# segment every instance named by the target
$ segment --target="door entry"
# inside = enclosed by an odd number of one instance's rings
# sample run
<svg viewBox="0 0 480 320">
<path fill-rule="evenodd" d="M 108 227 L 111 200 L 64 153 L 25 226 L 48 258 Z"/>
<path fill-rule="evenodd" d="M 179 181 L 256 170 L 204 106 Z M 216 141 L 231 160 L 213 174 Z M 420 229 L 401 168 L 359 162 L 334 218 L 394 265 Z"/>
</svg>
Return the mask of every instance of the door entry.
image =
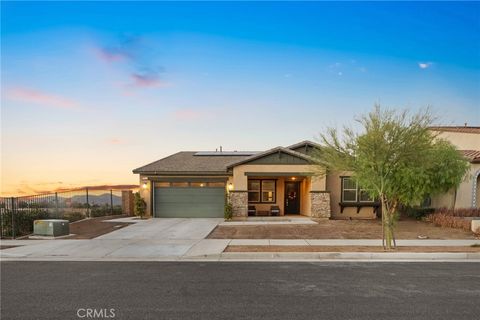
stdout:
<svg viewBox="0 0 480 320">
<path fill-rule="evenodd" d="M 300 187 L 299 182 L 295 182 L 289 181 L 285 183 L 285 214 L 300 214 Z"/>
</svg>

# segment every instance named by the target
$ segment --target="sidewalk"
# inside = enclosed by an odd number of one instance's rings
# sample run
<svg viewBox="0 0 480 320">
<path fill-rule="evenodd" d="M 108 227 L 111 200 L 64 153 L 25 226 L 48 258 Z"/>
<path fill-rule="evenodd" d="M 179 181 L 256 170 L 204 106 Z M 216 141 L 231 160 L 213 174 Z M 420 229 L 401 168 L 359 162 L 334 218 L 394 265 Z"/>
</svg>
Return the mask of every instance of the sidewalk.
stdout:
<svg viewBox="0 0 480 320">
<path fill-rule="evenodd" d="M 18 260 L 23 261 L 35 260 L 48 261 L 189 261 L 193 260 L 218 261 L 269 261 L 364 260 L 443 260 L 480 261 L 480 252 L 467 253 L 461 252 L 452 253 L 386 252 L 234 252 L 224 252 L 227 246 L 243 245 L 264 246 L 381 246 L 382 240 L 353 239 L 328 239 L 310 240 L 296 239 L 292 240 L 266 239 L 255 240 L 249 239 L 106 239 L 97 239 L 87 240 L 2 240 L 1 244 L 5 246 L 19 245 L 17 247 L 0 250 L 0 256 L 2 261 Z M 480 244 L 480 240 L 397 240 L 397 246 L 470 246 L 474 244 Z"/>
</svg>

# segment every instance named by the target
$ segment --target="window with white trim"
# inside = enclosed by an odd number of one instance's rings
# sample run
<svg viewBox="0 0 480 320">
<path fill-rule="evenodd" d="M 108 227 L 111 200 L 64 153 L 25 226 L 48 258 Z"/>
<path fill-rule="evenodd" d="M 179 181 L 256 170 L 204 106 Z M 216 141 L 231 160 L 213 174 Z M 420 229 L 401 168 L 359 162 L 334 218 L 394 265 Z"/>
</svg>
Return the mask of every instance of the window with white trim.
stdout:
<svg viewBox="0 0 480 320">
<path fill-rule="evenodd" d="M 358 184 L 353 178 L 349 177 L 342 177 L 341 183 L 342 187 L 341 194 L 341 202 L 373 202 L 374 200 L 370 195 L 367 189 L 361 188 Z"/>
</svg>

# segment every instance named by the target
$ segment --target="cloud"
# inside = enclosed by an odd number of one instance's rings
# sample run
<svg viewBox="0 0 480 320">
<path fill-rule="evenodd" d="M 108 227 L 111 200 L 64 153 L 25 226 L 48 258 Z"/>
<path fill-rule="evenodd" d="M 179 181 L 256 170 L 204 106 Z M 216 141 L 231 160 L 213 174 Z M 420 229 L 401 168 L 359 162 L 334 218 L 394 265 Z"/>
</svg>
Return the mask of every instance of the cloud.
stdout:
<svg viewBox="0 0 480 320">
<path fill-rule="evenodd" d="M 164 85 L 163 81 L 161 81 L 158 74 L 156 73 L 132 73 L 131 76 L 132 81 L 131 86 L 136 87 L 144 88 L 153 87 L 157 87 L 162 86 Z"/>
<path fill-rule="evenodd" d="M 123 141 L 118 138 L 111 138 L 113 139 L 109 139 L 108 142 L 109 144 L 116 145 L 123 143 Z"/>
<path fill-rule="evenodd" d="M 424 69 L 426 69 L 432 66 L 433 63 L 431 62 L 418 62 L 418 64 L 419 68 Z"/>
<path fill-rule="evenodd" d="M 35 104 L 44 106 L 49 107 L 65 109 L 77 109 L 81 107 L 77 102 L 61 96 L 37 90 L 29 88 L 21 87 L 17 87 L 7 90 L 7 98 L 10 100 L 23 102 Z"/>
<path fill-rule="evenodd" d="M 130 80 L 125 81 L 124 86 L 127 90 L 124 94 L 133 94 L 129 89 L 136 88 L 151 88 L 164 86 L 165 82 L 161 78 L 162 73 L 166 70 L 155 61 L 156 56 L 154 48 L 148 45 L 143 37 L 135 35 L 122 35 L 117 40 L 115 45 L 109 46 L 101 46 L 94 48 L 96 55 L 99 60 L 108 64 L 118 63 L 126 73 L 125 77 Z"/>
<path fill-rule="evenodd" d="M 119 52 L 112 51 L 106 48 L 94 48 L 94 51 L 98 59 L 104 62 L 110 63 L 112 62 L 125 60 L 130 58 L 129 56 L 123 53 Z"/>
</svg>

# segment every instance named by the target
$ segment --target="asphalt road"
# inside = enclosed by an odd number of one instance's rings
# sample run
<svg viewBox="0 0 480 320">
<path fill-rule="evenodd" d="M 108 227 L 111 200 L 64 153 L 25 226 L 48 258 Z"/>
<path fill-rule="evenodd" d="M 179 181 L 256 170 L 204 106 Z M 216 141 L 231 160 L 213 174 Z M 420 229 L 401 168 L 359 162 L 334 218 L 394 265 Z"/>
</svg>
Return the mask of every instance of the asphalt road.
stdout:
<svg viewBox="0 0 480 320">
<path fill-rule="evenodd" d="M 93 319 L 146 319 L 356 319 L 480 319 L 480 263 L 277 263 L 127 262 L 1 262 L 1 319 Z"/>
</svg>

